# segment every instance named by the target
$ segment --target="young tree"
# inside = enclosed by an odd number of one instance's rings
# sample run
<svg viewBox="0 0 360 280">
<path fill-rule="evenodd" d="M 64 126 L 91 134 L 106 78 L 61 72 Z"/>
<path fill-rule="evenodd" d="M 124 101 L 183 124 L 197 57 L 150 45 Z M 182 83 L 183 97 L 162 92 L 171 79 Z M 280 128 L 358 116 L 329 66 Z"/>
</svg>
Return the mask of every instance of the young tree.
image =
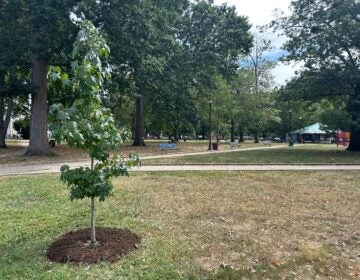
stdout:
<svg viewBox="0 0 360 280">
<path fill-rule="evenodd" d="M 307 68 L 316 75 L 321 74 L 323 81 L 325 76 L 320 73 L 326 72 L 332 76 L 338 77 L 337 81 L 341 83 L 345 82 L 350 90 L 344 90 L 344 94 L 348 96 L 348 110 L 352 118 L 351 136 L 349 150 L 356 151 L 360 151 L 360 61 L 359 54 L 360 48 L 359 39 L 360 19 L 359 21 L 360 7 L 360 2 L 357 0 L 298 0 L 291 3 L 292 15 L 280 18 L 272 24 L 277 30 L 281 30 L 290 39 L 285 43 L 284 47 L 290 54 L 288 60 L 304 61 Z M 330 87 L 322 86 L 324 91 L 319 94 L 324 94 L 331 92 Z"/>
<path fill-rule="evenodd" d="M 97 196 L 101 202 L 112 193 L 111 178 L 115 176 L 123 176 L 128 174 L 128 168 L 138 164 L 138 157 L 130 155 L 128 160 L 118 157 L 110 157 L 111 150 L 118 149 L 125 139 L 127 135 L 125 131 L 119 131 L 110 112 L 102 106 L 101 96 L 105 91 L 104 86 L 105 80 L 110 78 L 111 68 L 106 62 L 109 54 L 109 49 L 105 41 L 90 21 L 84 21 L 79 24 L 81 28 L 74 45 L 72 68 L 73 77 L 68 78 L 66 74 L 62 74 L 58 68 L 53 68 L 52 77 L 63 79 L 66 84 L 71 84 L 76 98 L 71 108 L 65 108 L 60 104 L 54 104 L 50 110 L 53 122 L 52 129 L 57 141 L 64 140 L 70 145 L 85 150 L 91 158 L 91 167 L 82 167 L 71 170 L 69 166 L 65 165 L 61 167 L 61 180 L 67 183 L 70 188 L 70 196 L 71 200 L 77 199 L 90 198 L 91 204 L 91 215 L 90 222 L 91 226 L 90 237 L 91 245 L 96 245 L 95 224 L 95 200 Z"/>
</svg>

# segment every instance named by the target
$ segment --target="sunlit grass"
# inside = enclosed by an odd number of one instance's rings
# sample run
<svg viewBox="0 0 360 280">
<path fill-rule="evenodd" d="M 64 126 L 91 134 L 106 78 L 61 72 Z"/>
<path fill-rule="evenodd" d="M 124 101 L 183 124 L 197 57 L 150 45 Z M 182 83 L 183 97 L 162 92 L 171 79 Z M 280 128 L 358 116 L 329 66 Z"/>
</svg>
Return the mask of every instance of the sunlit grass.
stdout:
<svg viewBox="0 0 360 280">
<path fill-rule="evenodd" d="M 215 152 L 211 154 L 191 156 L 193 155 L 181 157 L 154 159 L 144 160 L 143 164 L 282 164 L 280 163 L 289 164 L 360 164 L 360 152 L 348 152 L 342 147 L 336 147 L 336 145 L 301 145 L 293 147 L 287 147 L 272 149 L 267 149 L 248 151 L 243 151 L 228 153 Z"/>
</svg>

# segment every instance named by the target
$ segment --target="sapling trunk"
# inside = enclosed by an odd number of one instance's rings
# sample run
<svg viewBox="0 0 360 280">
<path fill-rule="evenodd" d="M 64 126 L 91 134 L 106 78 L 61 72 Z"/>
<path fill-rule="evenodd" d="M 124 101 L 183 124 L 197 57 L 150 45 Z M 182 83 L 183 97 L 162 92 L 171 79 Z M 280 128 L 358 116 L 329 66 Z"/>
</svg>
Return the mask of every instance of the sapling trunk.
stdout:
<svg viewBox="0 0 360 280">
<path fill-rule="evenodd" d="M 96 244 L 96 240 L 95 225 L 95 198 L 93 197 L 91 197 L 91 206 L 90 204 L 91 212 L 91 221 L 90 240 L 92 246 Z M 94 168 L 94 159 L 92 156 L 91 161 L 91 170 L 95 169 Z"/>
<path fill-rule="evenodd" d="M 95 201 L 94 197 L 91 197 L 91 228 L 90 237 L 91 245 L 95 245 L 96 241 L 95 228 Z"/>
</svg>

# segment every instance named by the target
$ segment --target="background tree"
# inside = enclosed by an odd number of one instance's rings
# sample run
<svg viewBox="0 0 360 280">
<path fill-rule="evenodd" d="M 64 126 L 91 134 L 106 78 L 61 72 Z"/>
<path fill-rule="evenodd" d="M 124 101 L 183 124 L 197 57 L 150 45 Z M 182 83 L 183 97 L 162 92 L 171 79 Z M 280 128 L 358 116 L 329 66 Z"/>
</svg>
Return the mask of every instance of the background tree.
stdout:
<svg viewBox="0 0 360 280">
<path fill-rule="evenodd" d="M 252 88 L 253 90 L 253 74 L 251 70 L 247 68 L 241 68 L 237 70 L 237 75 L 231 82 L 231 88 L 233 99 L 233 105 L 235 125 L 237 126 L 239 138 L 239 142 L 244 142 L 244 133 L 248 131 L 253 125 L 253 115 L 254 107 L 252 95 L 253 95 Z"/>
<path fill-rule="evenodd" d="M 134 146 L 140 146 L 145 145 L 143 138 L 144 134 L 144 95 L 153 94 L 158 90 L 157 86 L 157 82 L 163 71 L 164 67 L 176 44 L 176 40 L 175 35 L 177 31 L 176 25 L 186 6 L 188 1 L 184 0 L 180 1 L 163 1 L 147 0 L 145 1 L 101 1 L 101 5 L 98 20 L 101 23 L 109 41 L 110 47 L 114 50 L 111 57 L 111 62 L 115 67 L 116 75 L 118 74 L 120 84 L 127 85 L 128 93 L 134 94 L 136 108 L 135 113 Z"/>
<path fill-rule="evenodd" d="M 195 101 L 198 112 L 192 114 L 194 123 L 200 128 L 202 136 L 206 135 L 205 130 L 208 125 L 208 100 L 215 100 L 217 93 L 213 91 L 217 86 L 217 80 L 220 76 L 228 82 L 236 73 L 239 57 L 248 53 L 252 43 L 252 37 L 249 31 L 250 27 L 246 18 L 237 15 L 235 7 L 230 7 L 225 4 L 220 6 L 214 5 L 212 1 L 198 1 L 191 4 L 185 13 L 182 22 L 181 30 L 178 36 L 180 45 L 183 53 L 183 61 L 187 62 L 186 72 L 188 73 L 188 83 L 190 87 L 188 91 L 191 100 Z M 198 130 L 195 134 L 199 134 Z"/>
<path fill-rule="evenodd" d="M 360 151 L 360 63 L 359 50 L 360 46 L 359 34 L 360 22 L 359 18 L 360 10 L 360 2 L 356 0 L 333 0 L 329 1 L 317 0 L 298 0 L 291 3 L 292 15 L 280 18 L 272 24 L 276 30 L 281 30 L 290 39 L 285 43 L 284 47 L 289 53 L 288 60 L 305 61 L 305 66 L 309 72 L 305 73 L 306 79 L 310 77 L 306 74 L 311 72 L 318 79 L 311 79 L 314 81 L 329 81 L 323 73 L 327 73 L 336 78 L 335 83 L 346 84 L 342 94 L 347 95 L 347 108 L 352 117 L 351 128 L 351 136 L 349 150 L 356 151 Z M 327 94 L 332 91 L 329 84 L 317 85 L 317 87 L 324 90 L 319 95 Z"/>
<path fill-rule="evenodd" d="M 258 36 L 255 36 L 254 45 L 247 59 L 243 63 L 245 68 L 251 69 L 253 83 L 251 90 L 253 93 L 253 110 L 252 114 L 254 119 L 252 123 L 255 137 L 255 143 L 259 143 L 259 134 L 261 130 L 263 130 L 266 124 L 272 117 L 272 108 L 270 107 L 271 97 L 271 90 L 273 83 L 273 77 L 271 74 L 271 70 L 276 66 L 276 62 L 272 61 L 267 55 L 272 48 L 271 41 L 263 39 Z"/>
<path fill-rule="evenodd" d="M 18 96 L 29 94 L 30 90 L 29 79 L 30 71 L 30 66 L 27 60 L 27 50 L 24 46 L 24 39 L 26 35 L 22 27 L 23 23 L 15 21 L 13 14 L 17 13 L 21 15 L 23 11 L 17 11 L 16 8 L 7 1 L 2 1 L 0 4 L 0 148 L 5 148 L 6 146 L 5 140 L 7 131 L 16 101 Z"/>
<path fill-rule="evenodd" d="M 347 98 L 342 91 L 346 89 L 346 85 L 342 85 L 340 81 L 338 82 L 331 79 L 331 76 L 320 82 L 320 77 L 315 74 L 311 75 L 304 72 L 301 76 L 292 80 L 285 86 L 278 90 L 276 100 L 276 108 L 280 111 L 281 123 L 278 128 L 280 133 L 283 135 L 287 134 L 290 130 L 289 110 L 292 110 L 292 121 L 295 129 L 299 128 L 319 122 L 327 125 L 330 130 L 349 130 L 351 126 L 351 117 L 348 112 L 346 106 L 347 102 Z M 317 81 L 314 84 L 313 80 Z M 320 91 L 324 94 L 319 94 Z"/>
<path fill-rule="evenodd" d="M 31 155 L 36 154 L 49 154 L 49 149 L 47 133 L 48 131 L 47 121 L 48 115 L 47 80 L 47 76 L 49 65 L 54 64 L 56 59 L 63 61 L 62 54 L 71 52 L 72 45 L 76 32 L 75 26 L 71 24 L 70 13 L 75 10 L 78 1 L 68 0 L 53 2 L 36 0 L 32 1 L 18 0 L 12 1 L 2 1 L 2 6 L 4 13 L 2 14 L 12 35 L 16 37 L 16 46 L 15 50 L 19 49 L 24 56 L 31 70 L 31 112 L 30 139 L 27 154 Z M 12 60 L 17 61 L 19 56 L 14 56 Z"/>
</svg>

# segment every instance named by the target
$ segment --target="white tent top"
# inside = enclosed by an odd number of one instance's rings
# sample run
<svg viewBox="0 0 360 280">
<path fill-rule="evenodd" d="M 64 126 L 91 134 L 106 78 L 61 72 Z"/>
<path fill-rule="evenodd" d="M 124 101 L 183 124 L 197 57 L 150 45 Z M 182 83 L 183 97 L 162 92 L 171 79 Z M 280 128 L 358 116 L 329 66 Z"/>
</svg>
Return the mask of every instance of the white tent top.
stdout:
<svg viewBox="0 0 360 280">
<path fill-rule="evenodd" d="M 326 126 L 320 123 L 315 123 L 315 124 L 299 129 L 291 133 L 309 134 L 326 134 L 326 131 L 324 130 Z"/>
</svg>

